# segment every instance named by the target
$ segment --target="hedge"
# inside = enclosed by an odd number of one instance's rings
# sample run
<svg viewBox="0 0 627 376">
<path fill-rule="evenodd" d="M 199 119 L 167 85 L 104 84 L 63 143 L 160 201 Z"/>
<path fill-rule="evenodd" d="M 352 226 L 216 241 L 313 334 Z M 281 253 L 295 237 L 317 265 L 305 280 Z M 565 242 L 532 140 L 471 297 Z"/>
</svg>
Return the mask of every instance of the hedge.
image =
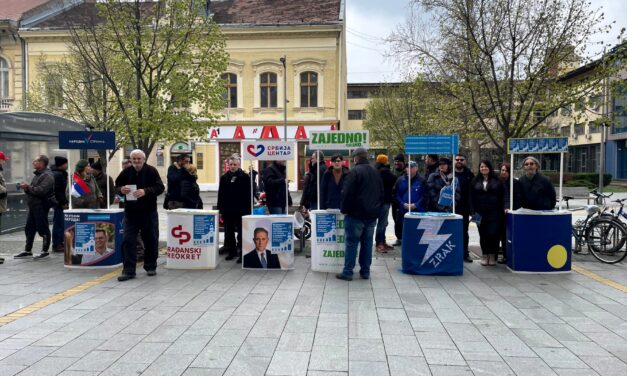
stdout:
<svg viewBox="0 0 627 376">
<path fill-rule="evenodd" d="M 563 177 L 565 186 L 574 187 L 579 186 L 583 186 L 591 188 L 594 188 L 598 186 L 599 174 L 597 173 L 569 173 L 565 172 Z M 559 172 L 547 171 L 548 172 L 542 172 L 555 184 L 559 184 Z M 603 177 L 603 183 L 605 187 L 610 184 L 612 180 L 612 175 L 606 173 Z"/>
</svg>

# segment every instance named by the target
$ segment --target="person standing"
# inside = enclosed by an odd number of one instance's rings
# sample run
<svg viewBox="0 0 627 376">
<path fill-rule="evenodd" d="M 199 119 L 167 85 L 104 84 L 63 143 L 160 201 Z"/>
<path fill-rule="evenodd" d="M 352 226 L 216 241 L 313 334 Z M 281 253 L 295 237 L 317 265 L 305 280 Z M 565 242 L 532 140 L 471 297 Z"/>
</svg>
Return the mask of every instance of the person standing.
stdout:
<svg viewBox="0 0 627 376">
<path fill-rule="evenodd" d="M 48 167 L 49 159 L 46 155 L 41 155 L 31 162 L 34 169 L 34 176 L 30 184 L 24 181 L 19 186 L 27 196 L 28 214 L 25 230 L 26 240 L 24 251 L 13 257 L 19 259 L 32 257 L 32 251 L 35 235 L 39 234 L 43 239 L 41 254 L 32 258 L 36 260 L 47 258 L 49 255 L 48 251 L 51 241 L 51 235 L 48 220 L 48 213 L 51 207 L 51 203 L 54 199 L 54 177 L 51 171 Z"/>
<path fill-rule="evenodd" d="M 396 239 L 394 245 L 399 247 L 402 243 L 402 228 L 403 224 L 397 221 L 399 210 L 398 202 L 394 199 L 391 205 L 392 212 L 392 216 L 394 221 L 394 227 Z M 396 177 L 397 181 L 402 176 L 407 174 L 405 161 L 404 156 L 401 152 L 394 157 L 394 173 Z M 393 190 L 397 189 L 393 186 Z"/>
<path fill-rule="evenodd" d="M 308 170 L 304 177 L 303 190 L 300 203 L 300 207 L 304 207 L 308 210 L 314 210 L 318 209 L 318 175 L 321 179 L 327 168 L 324 159 L 324 153 L 319 152 L 321 163 L 317 163 L 318 152 L 313 152 L 309 161 Z"/>
<path fill-rule="evenodd" d="M 251 214 L 252 210 L 251 203 L 251 185 L 250 176 L 241 169 L 241 161 L 239 157 L 232 156 L 227 160 L 229 169 L 220 179 L 218 193 L 217 206 L 224 223 L 224 247 L 228 253 L 225 260 L 231 260 L 238 256 L 237 263 L 241 263 L 242 245 L 242 216 Z M 235 234 L 237 232 L 237 242 Z"/>
<path fill-rule="evenodd" d="M 453 182 L 453 175 L 451 165 L 451 160 L 447 158 L 440 158 L 438 162 L 438 170 L 430 175 L 427 184 L 429 195 L 428 210 L 434 212 L 452 212 L 452 202 L 450 206 L 444 206 L 440 204 L 440 196 L 442 189 L 446 186 L 450 186 Z M 459 201 L 460 197 L 460 188 L 458 183 L 456 183 L 455 195 L 456 205 Z"/>
<path fill-rule="evenodd" d="M 393 189 L 395 185 L 397 178 L 390 170 L 388 163 L 388 157 L 383 154 L 377 155 L 375 167 L 378 171 L 382 179 L 384 191 L 384 195 L 380 213 L 378 217 L 375 233 L 375 248 L 378 253 L 386 253 L 390 250 L 394 249 L 394 247 L 386 243 L 386 239 L 385 234 L 388 223 L 388 218 L 391 204 L 394 200 L 394 193 Z"/>
<path fill-rule="evenodd" d="M 274 161 L 271 165 L 265 168 L 262 175 L 266 196 L 267 206 L 270 214 L 287 214 L 286 199 L 286 195 L 288 200 L 287 205 L 292 206 L 292 198 L 288 191 L 288 186 L 289 182 L 286 178 L 286 161 Z"/>
<path fill-rule="evenodd" d="M 467 166 L 467 156 L 459 152 L 455 157 L 455 175 L 459 184 L 461 197 L 455 208 L 456 214 L 462 215 L 463 221 L 463 231 L 464 253 L 464 261 L 471 264 L 473 261 L 469 254 L 469 232 L 468 234 L 470 220 L 469 203 L 469 195 L 471 182 L 474 178 L 474 175 Z"/>
<path fill-rule="evenodd" d="M 65 252 L 64 228 L 65 226 L 64 219 L 64 209 L 67 209 L 69 201 L 67 196 L 68 188 L 68 175 L 67 171 L 68 167 L 68 162 L 67 158 L 59 156 L 54 156 L 55 165 L 51 167 L 54 178 L 54 191 L 56 203 L 54 202 L 53 211 L 52 248 L 53 252 Z"/>
<path fill-rule="evenodd" d="M 176 161 L 171 165 L 169 167 L 167 171 L 167 191 L 165 199 L 167 200 L 167 209 L 173 209 L 182 208 L 184 204 L 181 195 L 181 188 L 180 184 L 181 182 L 180 178 L 182 169 L 190 162 L 190 156 L 183 154 L 181 154 L 176 156 Z"/>
<path fill-rule="evenodd" d="M 99 187 L 94 177 L 88 173 L 87 168 L 89 164 L 87 160 L 79 160 L 76 164 L 72 179 L 71 200 L 73 209 L 97 209 L 101 207 L 101 203 L 104 199 Z"/>
<path fill-rule="evenodd" d="M 126 195 L 122 250 L 123 256 L 123 272 L 117 279 L 122 282 L 136 277 L 137 249 L 136 239 L 139 231 L 145 245 L 144 266 L 148 276 L 155 276 L 157 267 L 159 228 L 157 208 L 157 197 L 164 192 L 165 188 L 157 169 L 147 164 L 145 153 L 137 148 L 130 153 L 132 167 L 123 170 L 115 181 L 116 193 Z"/>
<path fill-rule="evenodd" d="M 482 254 L 481 265 L 485 266 L 488 265 L 492 266 L 496 265 L 496 258 L 498 251 L 503 222 L 502 219 L 502 212 L 504 192 L 503 184 L 494 171 L 491 162 L 487 160 L 482 160 L 479 169 L 479 174 L 472 180 L 469 190 L 469 211 L 477 223 L 480 237 L 480 243 Z"/>
<path fill-rule="evenodd" d="M 548 178 L 539 172 L 540 168 L 540 163 L 535 157 L 529 156 L 523 160 L 523 166 L 524 174 L 519 180 L 521 191 L 521 207 L 534 210 L 550 210 L 554 209 L 556 202 L 556 193 L 553 185 Z"/>
<path fill-rule="evenodd" d="M 335 276 L 339 279 L 351 281 L 356 261 L 358 244 L 359 246 L 359 253 L 360 275 L 362 279 L 369 279 L 372 256 L 373 236 L 376 220 L 380 213 L 384 194 L 383 183 L 379 173 L 375 168 L 369 165 L 367 151 L 363 148 L 358 148 L 353 151 L 354 166 L 346 178 L 342 192 L 341 212 L 345 215 L 345 259 L 343 271 Z"/>
<path fill-rule="evenodd" d="M 439 158 L 437 154 L 430 154 L 426 156 L 425 161 L 425 175 L 424 177 L 426 182 L 428 180 L 429 176 L 438 170 L 439 162 Z"/>
<path fill-rule="evenodd" d="M 340 209 L 341 201 L 341 194 L 346 176 L 348 175 L 349 170 L 343 164 L 343 158 L 339 153 L 331 157 L 331 168 L 326 170 L 321 179 L 320 189 L 321 191 L 321 210 L 332 209 Z"/>
<path fill-rule="evenodd" d="M 101 164 L 100 160 L 91 165 L 92 176 L 94 177 L 103 196 L 107 196 L 107 180 L 109 180 L 108 195 L 109 205 L 113 204 L 115 199 L 115 190 L 114 183 L 113 179 L 103 172 L 102 164 Z M 106 209 L 107 205 L 106 201 L 102 200 L 100 208 Z"/>
<path fill-rule="evenodd" d="M 506 219 L 505 215 L 510 209 L 510 183 L 511 165 L 508 163 L 503 163 L 500 168 L 500 178 L 504 189 L 503 206 L 503 214 L 501 218 L 502 223 L 501 228 L 501 247 L 502 258 L 496 262 L 502 264 L 507 264 L 507 251 L 506 228 Z M 513 210 L 520 208 L 520 194 L 521 192 L 519 179 L 513 178 L 513 204 L 512 206 Z"/>
<path fill-rule="evenodd" d="M 426 211 L 428 202 L 428 194 L 425 180 L 418 173 L 418 167 L 416 161 L 410 161 L 408 165 L 411 183 L 408 180 L 408 175 L 404 175 L 399 178 L 396 183 L 394 193 L 394 198 L 399 207 L 398 218 L 396 218 L 396 222 L 400 224 L 402 229 L 405 214 L 409 212 L 422 212 Z"/>
<path fill-rule="evenodd" d="M 1 227 L 2 214 L 7 211 L 7 202 L 8 192 L 4 178 L 3 173 L 3 167 L 6 161 L 11 159 L 5 155 L 3 151 L 0 151 L 0 229 Z M 4 264 L 4 258 L 0 258 L 0 264 Z"/>
<path fill-rule="evenodd" d="M 200 191 L 199 186 L 197 183 L 197 179 L 198 179 L 196 166 L 190 163 L 180 170 L 180 174 L 181 180 L 180 184 L 181 188 L 181 195 L 184 205 L 183 207 L 187 209 L 203 209 L 203 202 L 200 196 Z"/>
</svg>

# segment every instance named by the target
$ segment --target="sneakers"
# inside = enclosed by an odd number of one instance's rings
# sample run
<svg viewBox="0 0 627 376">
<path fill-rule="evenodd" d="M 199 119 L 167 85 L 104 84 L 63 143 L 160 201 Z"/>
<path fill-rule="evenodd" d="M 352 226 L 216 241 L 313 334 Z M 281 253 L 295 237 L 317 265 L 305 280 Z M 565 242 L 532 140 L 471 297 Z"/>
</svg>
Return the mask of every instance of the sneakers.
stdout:
<svg viewBox="0 0 627 376">
<path fill-rule="evenodd" d="M 43 252 L 38 255 L 33 257 L 33 260 L 39 260 L 44 259 L 50 256 L 48 252 Z"/>
<path fill-rule="evenodd" d="M 340 274 L 336 274 L 336 278 L 342 280 L 348 281 L 352 281 L 352 276 L 348 276 L 343 274 L 344 273 L 338 273 Z"/>
<path fill-rule="evenodd" d="M 384 254 L 388 253 L 388 251 L 383 244 L 378 244 L 376 247 L 376 252 L 379 253 Z"/>
<path fill-rule="evenodd" d="M 14 259 L 20 259 L 31 258 L 33 256 L 32 253 L 33 252 L 23 252 L 19 254 L 14 256 Z"/>
<path fill-rule="evenodd" d="M 123 282 L 128 280 L 136 278 L 135 277 L 135 275 L 123 274 L 117 277 L 118 281 Z"/>
<path fill-rule="evenodd" d="M 225 260 L 228 261 L 232 260 L 237 256 L 231 255 L 227 255 L 229 256 L 225 257 Z"/>
</svg>

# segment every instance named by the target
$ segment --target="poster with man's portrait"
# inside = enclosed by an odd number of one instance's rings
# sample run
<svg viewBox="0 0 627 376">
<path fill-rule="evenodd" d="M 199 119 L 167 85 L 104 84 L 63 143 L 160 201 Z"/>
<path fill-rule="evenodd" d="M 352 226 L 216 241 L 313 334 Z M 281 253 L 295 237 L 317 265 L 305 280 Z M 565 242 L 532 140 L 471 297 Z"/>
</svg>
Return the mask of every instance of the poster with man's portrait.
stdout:
<svg viewBox="0 0 627 376">
<path fill-rule="evenodd" d="M 251 215 L 242 217 L 242 228 L 243 232 L 242 247 L 242 268 L 247 269 L 288 270 L 294 269 L 293 217 L 286 215 L 277 215 L 269 216 Z"/>
<path fill-rule="evenodd" d="M 65 246 L 65 266 L 85 267 L 118 266 L 122 261 L 121 249 L 122 235 L 122 216 L 113 214 L 97 213 L 91 213 L 85 210 L 65 211 L 65 230 L 64 234 Z"/>
</svg>

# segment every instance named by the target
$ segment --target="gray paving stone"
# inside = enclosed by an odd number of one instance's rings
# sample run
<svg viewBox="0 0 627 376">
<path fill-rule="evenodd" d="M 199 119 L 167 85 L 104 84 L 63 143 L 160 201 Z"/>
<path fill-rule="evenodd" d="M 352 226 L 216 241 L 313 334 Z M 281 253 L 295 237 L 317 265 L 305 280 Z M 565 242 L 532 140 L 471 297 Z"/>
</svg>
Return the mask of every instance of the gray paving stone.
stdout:
<svg viewBox="0 0 627 376">
<path fill-rule="evenodd" d="M 525 357 L 534 357 L 537 355 L 524 342 L 514 335 L 502 336 L 491 335 L 486 337 L 487 339 L 496 351 L 502 356 Z"/>
<path fill-rule="evenodd" d="M 379 324 L 381 333 L 385 335 L 413 335 L 413 329 L 409 321 L 380 321 Z"/>
<path fill-rule="evenodd" d="M 348 372 L 341 372 L 321 371 L 308 371 L 307 374 L 307 376 L 344 376 L 348 375 Z"/>
<path fill-rule="evenodd" d="M 18 366 L 29 366 L 37 362 L 56 350 L 57 350 L 57 347 L 44 347 L 28 346 L 10 355 L 1 361 L 0 362 L 2 364 Z"/>
<path fill-rule="evenodd" d="M 346 328 L 317 328 L 314 339 L 314 346 L 339 346 L 348 348 L 348 342 L 349 338 L 348 336 L 349 330 Z"/>
<path fill-rule="evenodd" d="M 225 347 L 220 347 L 211 345 L 207 345 L 201 352 L 192 363 L 189 367 L 196 368 L 210 368 L 225 369 L 228 367 L 238 351 L 238 347 L 233 346 Z"/>
<path fill-rule="evenodd" d="M 188 326 L 180 326 L 162 325 L 157 328 L 151 333 L 146 336 L 143 340 L 145 342 L 173 342 L 184 332 L 185 332 Z"/>
<path fill-rule="evenodd" d="M 468 361 L 468 367 L 472 370 L 473 374 L 477 376 L 482 375 L 503 376 L 510 375 L 516 375 L 507 364 L 503 361 L 493 362 L 495 361 L 481 361 L 475 360 L 473 361 Z"/>
<path fill-rule="evenodd" d="M 312 348 L 314 339 L 314 333 L 290 333 L 284 332 L 281 337 L 278 344 L 277 351 L 289 351 L 306 352 L 310 352 Z"/>
<path fill-rule="evenodd" d="M 536 375 L 540 376 L 549 375 L 557 375 L 543 360 L 539 358 L 525 357 L 511 357 L 505 356 L 503 358 L 510 368 L 518 375 Z"/>
<path fill-rule="evenodd" d="M 225 375 L 242 376 L 261 376 L 265 375 L 269 364 L 271 359 L 270 357 L 255 357 L 239 356 L 239 353 L 233 361 L 227 370 L 226 369 Z"/>
<path fill-rule="evenodd" d="M 174 376 L 182 375 L 194 359 L 196 355 L 182 355 L 180 354 L 176 356 L 166 355 L 162 355 L 149 365 L 149 366 L 145 371 L 145 375 Z"/>
<path fill-rule="evenodd" d="M 210 340 L 210 345 L 221 346 L 234 346 L 239 347 L 244 341 L 249 333 L 249 329 L 220 329 L 216 335 Z"/>
<path fill-rule="evenodd" d="M 381 331 L 378 323 L 370 322 L 349 322 L 349 338 L 365 338 L 376 339 L 381 338 Z"/>
<path fill-rule="evenodd" d="M 388 363 L 390 374 L 392 376 L 413 376 L 432 375 L 424 357 L 393 356 L 388 355 Z"/>
<path fill-rule="evenodd" d="M 578 356 L 596 356 L 609 357 L 612 355 L 604 349 L 595 342 L 589 342 L 567 341 L 562 341 L 562 344 L 567 348 L 574 354 Z"/>
<path fill-rule="evenodd" d="M 383 341 L 380 339 L 369 339 L 351 338 L 349 341 L 349 361 L 359 361 L 386 362 L 386 352 L 384 348 Z"/>
<path fill-rule="evenodd" d="M 486 341 L 476 342 L 456 341 L 455 343 L 458 349 L 466 361 L 481 361 L 498 362 L 503 361 L 501 357 L 495 349 Z"/>
<path fill-rule="evenodd" d="M 161 343 L 141 342 L 124 354 L 124 356 L 119 360 L 124 363 L 147 363 L 149 364 L 155 361 L 170 345 L 169 343 Z"/>
<path fill-rule="evenodd" d="M 558 368 L 553 370 L 559 375 L 562 376 L 598 376 L 599 374 L 593 370 L 589 368 L 587 369 L 561 369 Z"/>
<path fill-rule="evenodd" d="M 386 375 L 390 375 L 389 369 L 387 363 L 383 362 L 356 361 L 355 361 L 349 361 L 349 374 L 356 376 L 360 375 L 369 376 L 381 375 L 382 376 Z"/>
<path fill-rule="evenodd" d="M 535 347 L 563 347 L 563 345 L 545 331 L 541 329 L 512 329 L 516 336 L 526 343 L 528 346 Z"/>
<path fill-rule="evenodd" d="M 103 341 L 101 340 L 84 339 L 80 337 L 76 339 L 63 346 L 51 354 L 51 356 L 60 357 L 82 357 L 102 344 Z"/>
<path fill-rule="evenodd" d="M 423 353 L 416 337 L 412 336 L 386 335 L 384 333 L 383 338 L 385 346 L 385 352 L 387 356 L 416 357 L 423 357 Z"/>
<path fill-rule="evenodd" d="M 124 353 L 121 351 L 108 351 L 94 350 L 83 357 L 69 367 L 68 370 L 98 372 L 103 371 L 119 359 Z"/>
<path fill-rule="evenodd" d="M 77 358 L 57 357 L 46 357 L 24 370 L 20 375 L 27 376 L 56 376 L 67 368 L 72 364 L 78 360 Z"/>
<path fill-rule="evenodd" d="M 0 363 L 0 374 L 4 376 L 4 375 L 9 376 L 17 375 L 19 373 L 27 367 L 26 365 L 16 365 L 4 364 Z"/>
<path fill-rule="evenodd" d="M 459 351 L 450 349 L 439 349 L 427 348 L 422 350 L 429 365 L 451 365 L 466 366 L 466 362 Z"/>
<path fill-rule="evenodd" d="M 597 372 L 602 375 L 614 376 L 623 375 L 627 374 L 627 364 L 615 357 L 591 356 L 582 356 L 581 359 L 589 366 Z"/>
<path fill-rule="evenodd" d="M 433 376 L 459 376 L 457 375 L 464 376 L 469 376 L 473 374 L 470 368 L 466 366 L 458 366 L 436 365 L 429 365 L 430 369 Z"/>
<path fill-rule="evenodd" d="M 429 332 L 445 332 L 445 328 L 441 322 L 438 318 L 429 318 L 415 317 L 411 317 L 410 322 L 414 331 Z"/>
<path fill-rule="evenodd" d="M 223 375 L 226 370 L 225 369 L 205 368 L 189 368 L 184 372 L 183 376 L 219 376 Z"/>
<path fill-rule="evenodd" d="M 431 332 L 415 332 L 415 335 L 422 349 L 457 349 L 454 343 L 447 333 Z"/>
<path fill-rule="evenodd" d="M 563 348 L 540 348 L 534 347 L 533 349 L 550 367 L 555 368 L 588 368 L 588 366 L 584 363 L 575 355 L 567 349 Z"/>
<path fill-rule="evenodd" d="M 312 350 L 308 368 L 309 370 L 330 371 L 349 371 L 348 356 L 348 346 L 314 346 Z"/>
<path fill-rule="evenodd" d="M 301 317 L 291 316 L 286 323 L 284 330 L 284 333 L 314 333 L 316 330 L 318 318 L 316 317 Z"/>
<path fill-rule="evenodd" d="M 310 353 L 306 352 L 275 351 L 267 371 L 267 375 L 306 375 L 309 361 Z"/>
<path fill-rule="evenodd" d="M 179 354 L 183 354 L 196 355 L 200 353 L 204 347 L 208 344 L 212 337 L 210 336 L 196 335 L 182 334 L 165 352 L 165 354 L 175 355 Z"/>
<path fill-rule="evenodd" d="M 126 375 L 141 375 L 146 369 L 150 365 L 147 363 L 128 363 L 117 361 L 114 363 L 103 372 L 99 375 L 106 376 L 115 376 L 123 374 Z"/>
</svg>

